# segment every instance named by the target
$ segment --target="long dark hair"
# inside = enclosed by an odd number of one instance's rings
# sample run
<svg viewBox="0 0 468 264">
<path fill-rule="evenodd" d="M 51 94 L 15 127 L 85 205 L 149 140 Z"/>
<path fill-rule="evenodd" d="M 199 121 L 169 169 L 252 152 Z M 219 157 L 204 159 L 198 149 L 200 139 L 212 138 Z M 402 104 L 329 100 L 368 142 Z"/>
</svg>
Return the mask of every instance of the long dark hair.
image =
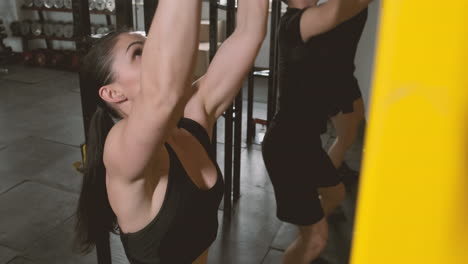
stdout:
<svg viewBox="0 0 468 264">
<path fill-rule="evenodd" d="M 84 177 L 76 215 L 77 219 L 75 228 L 76 234 L 75 245 L 81 253 L 86 254 L 93 250 L 96 243 L 104 237 L 108 237 L 109 233 L 117 231 L 117 223 L 116 216 L 112 210 L 108 199 L 106 185 L 106 171 L 103 161 L 103 154 L 105 141 L 108 134 L 114 124 L 113 118 L 119 118 L 119 114 L 101 99 L 98 92 L 100 88 L 113 82 L 114 78 L 112 70 L 113 58 L 113 50 L 122 32 L 113 32 L 102 38 L 95 43 L 83 60 L 80 70 L 80 77 L 81 85 L 86 90 L 82 91 L 87 94 L 84 98 L 96 106 L 96 110 L 92 117 L 87 135 L 86 150 L 86 157 L 83 168 Z"/>
</svg>

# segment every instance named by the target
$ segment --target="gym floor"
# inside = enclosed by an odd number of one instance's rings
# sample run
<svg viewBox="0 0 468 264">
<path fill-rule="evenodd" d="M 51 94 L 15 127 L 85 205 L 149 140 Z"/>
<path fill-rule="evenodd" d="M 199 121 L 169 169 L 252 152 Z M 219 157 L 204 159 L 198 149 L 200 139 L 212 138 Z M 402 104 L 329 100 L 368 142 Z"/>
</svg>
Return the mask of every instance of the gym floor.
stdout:
<svg viewBox="0 0 468 264">
<path fill-rule="evenodd" d="M 79 146 L 84 140 L 78 79 L 75 73 L 13 65 L 9 67 L 9 74 L 0 74 L 0 264 L 96 263 L 95 252 L 83 257 L 72 251 L 74 216 L 82 177 L 71 165 L 81 159 Z M 295 235 L 295 228 L 276 219 L 276 208 L 273 190 L 263 163 L 260 146 L 254 145 L 248 148 L 244 144 L 242 152 L 241 198 L 234 208 L 234 213 L 230 219 L 223 219 L 222 207 L 219 212 L 220 225 L 217 239 L 210 249 L 208 264 L 240 264 L 281 263 L 282 254 Z M 329 244 L 323 255 L 331 264 L 348 264 L 353 228 L 353 220 L 357 189 L 353 187 L 342 207 L 346 219 L 330 226 Z M 267 88 L 265 79 L 256 79 L 254 117 L 265 118 Z M 359 169 L 362 149 L 362 132 L 361 137 L 348 154 L 347 161 L 351 168 Z M 112 236 L 113 263 L 119 264 L 128 263 L 117 236 Z M 218 126 L 218 164 L 223 168 L 223 143 L 224 127 L 222 117 Z M 331 128 L 329 134 L 323 136 L 324 144 L 329 145 L 333 139 L 333 132 Z"/>
</svg>

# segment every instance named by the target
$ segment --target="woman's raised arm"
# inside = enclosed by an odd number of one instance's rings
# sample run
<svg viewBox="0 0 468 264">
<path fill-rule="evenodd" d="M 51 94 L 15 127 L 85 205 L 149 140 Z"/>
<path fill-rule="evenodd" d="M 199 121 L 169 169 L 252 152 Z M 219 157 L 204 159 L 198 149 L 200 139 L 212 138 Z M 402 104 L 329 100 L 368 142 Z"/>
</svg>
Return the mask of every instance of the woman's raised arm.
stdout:
<svg viewBox="0 0 468 264">
<path fill-rule="evenodd" d="M 265 37 L 267 30 L 267 23 L 269 0 L 239 0 L 237 18 L 237 27 L 233 33 L 223 44 L 220 48 L 209 67 L 207 72 L 197 83 L 198 89 L 204 109 L 208 117 L 208 124 L 212 124 L 227 108 L 231 104 L 241 88 L 244 79 L 251 68 Z"/>
<path fill-rule="evenodd" d="M 109 134 L 106 144 L 104 159 L 108 173 L 129 180 L 138 180 L 150 159 L 154 158 L 154 152 L 163 146 L 171 129 L 175 128 L 178 121 L 192 92 L 191 82 L 198 45 L 201 5 L 201 0 L 159 0 L 159 4 L 141 55 L 141 67 L 140 87 L 133 101 L 127 118 L 117 124 Z"/>
</svg>

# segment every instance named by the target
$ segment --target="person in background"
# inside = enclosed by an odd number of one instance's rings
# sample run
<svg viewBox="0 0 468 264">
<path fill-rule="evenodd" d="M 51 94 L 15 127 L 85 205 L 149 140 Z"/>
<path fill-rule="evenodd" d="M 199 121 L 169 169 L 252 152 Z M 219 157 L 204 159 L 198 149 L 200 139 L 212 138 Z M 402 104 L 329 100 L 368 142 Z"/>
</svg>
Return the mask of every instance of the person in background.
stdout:
<svg viewBox="0 0 468 264">
<path fill-rule="evenodd" d="M 339 78 L 334 72 L 337 63 L 331 55 L 339 43 L 334 42 L 333 29 L 360 13 L 367 7 L 371 0 L 330 0 L 318 7 L 317 0 L 290 0 L 284 1 L 288 6 L 287 12 L 282 16 L 279 26 L 279 108 L 266 133 L 262 149 L 265 164 L 274 188 L 277 205 L 277 217 L 281 220 L 298 226 L 300 236 L 285 250 L 283 264 L 327 263 L 318 257 L 327 244 L 328 234 L 328 224 L 326 218 L 345 198 L 345 189 L 334 163 L 323 148 L 320 135 L 326 128 L 326 122 L 337 101 L 335 91 L 340 83 Z"/>
</svg>

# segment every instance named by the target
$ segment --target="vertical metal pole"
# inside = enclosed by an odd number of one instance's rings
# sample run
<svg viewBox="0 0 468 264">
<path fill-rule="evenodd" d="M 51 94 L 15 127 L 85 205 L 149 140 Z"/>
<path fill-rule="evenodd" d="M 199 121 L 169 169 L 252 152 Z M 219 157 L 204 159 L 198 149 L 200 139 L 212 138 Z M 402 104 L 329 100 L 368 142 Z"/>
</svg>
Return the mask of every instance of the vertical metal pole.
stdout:
<svg viewBox="0 0 468 264">
<path fill-rule="evenodd" d="M 137 0 L 135 0 L 133 4 L 133 16 L 134 26 L 134 30 L 139 31 L 138 14 L 138 7 L 139 1 Z"/>
<path fill-rule="evenodd" d="M 268 93 L 267 122 L 272 120 L 276 110 L 276 102 L 277 90 L 275 86 L 277 86 L 277 27 L 281 11 L 281 0 L 273 0 L 272 3 L 271 21 L 270 25 L 271 29 L 270 47 L 270 64 L 269 62 L 270 72 L 268 86 L 269 86 Z"/>
<path fill-rule="evenodd" d="M 274 29 L 276 36 L 275 54 L 274 58 L 275 62 L 275 67 L 273 83 L 273 96 L 274 100 L 273 101 L 272 110 L 273 110 L 271 118 L 273 118 L 274 114 L 276 113 L 278 100 L 279 80 L 279 51 L 278 32 L 277 30 L 281 16 L 281 3 L 282 2 L 278 1 L 279 3 L 276 7 L 275 14 L 277 23 L 275 24 Z"/>
<path fill-rule="evenodd" d="M 115 13 L 116 11 L 116 28 L 119 29 L 133 29 L 133 15 L 132 0 L 115 0 L 116 8 Z"/>
<path fill-rule="evenodd" d="M 241 166 L 242 134 L 243 100 L 243 91 L 242 86 L 235 100 L 235 117 L 234 140 L 234 157 L 233 164 L 234 162 L 233 183 L 233 201 L 235 202 L 239 200 L 240 196 L 240 188 Z M 234 16 L 236 13 L 234 11 Z"/>
<path fill-rule="evenodd" d="M 91 34 L 89 6 L 88 0 L 72 0 L 72 9 L 74 28 L 74 34 L 76 37 L 76 48 L 79 56 L 83 57 L 89 49 L 91 44 L 90 36 Z M 84 126 L 86 141 L 87 139 L 87 134 L 92 116 L 94 114 L 97 105 L 92 95 L 86 93 L 86 89 L 83 89 L 83 85 L 86 83 L 80 73 L 79 77 L 80 83 L 80 89 L 82 108 Z M 98 240 L 96 244 L 97 258 L 97 264 L 111 264 L 111 253 L 109 237 L 110 233 L 104 233 Z"/>
<path fill-rule="evenodd" d="M 225 111 L 225 168 L 224 172 L 225 176 L 225 184 L 224 207 L 224 216 L 230 217 L 232 209 L 232 182 L 233 148 L 233 107 L 232 105 Z M 235 0 L 228 0 L 227 3 L 227 38 L 233 33 L 235 26 Z"/>
<path fill-rule="evenodd" d="M 146 33 L 148 33 L 154 16 L 156 10 L 158 5 L 158 0 L 144 0 L 144 7 L 143 5 L 144 11 L 144 19 L 145 29 Z"/>
<path fill-rule="evenodd" d="M 89 5 L 88 0 L 72 0 L 72 9 L 74 28 L 74 36 L 76 36 L 76 47 L 78 54 L 82 57 L 84 56 L 89 48 L 90 44 L 89 37 L 91 33 L 90 28 L 90 22 Z M 85 132 L 85 138 L 87 141 L 87 133 L 89 129 L 89 125 L 96 108 L 96 102 L 90 98 L 94 98 L 86 93 L 86 89 L 83 89 L 84 82 L 81 75 L 79 75 L 80 83 L 80 90 L 83 119 L 83 123 Z"/>
<path fill-rule="evenodd" d="M 240 91 L 235 100 L 235 118 L 234 141 L 234 162 L 233 185 L 233 199 L 235 203 L 240 197 L 240 187 L 241 165 L 241 156 L 242 134 L 242 123 L 243 101 L 243 92 L 241 88 Z"/>
<path fill-rule="evenodd" d="M 210 62 L 212 61 L 217 51 L 218 45 L 218 13 L 217 0 L 210 0 L 209 10 L 210 30 L 210 47 L 209 54 Z M 215 158 L 217 157 L 217 123 L 215 123 L 213 127 L 212 138 L 212 151 Z"/>
<path fill-rule="evenodd" d="M 43 24 L 45 23 L 45 21 L 43 13 L 41 10 L 38 10 L 37 12 L 38 14 L 40 23 Z M 47 39 L 45 39 L 47 49 L 53 49 L 52 41 Z"/>
<path fill-rule="evenodd" d="M 254 135 L 253 136 L 254 131 L 253 114 L 254 84 L 254 73 L 255 69 L 253 68 L 249 74 L 248 79 L 248 83 L 247 112 L 247 138 L 246 140 L 249 147 L 252 143 Z"/>
<path fill-rule="evenodd" d="M 105 15 L 106 17 L 106 22 L 109 27 L 110 25 L 111 27 L 112 23 L 111 15 Z"/>
</svg>

